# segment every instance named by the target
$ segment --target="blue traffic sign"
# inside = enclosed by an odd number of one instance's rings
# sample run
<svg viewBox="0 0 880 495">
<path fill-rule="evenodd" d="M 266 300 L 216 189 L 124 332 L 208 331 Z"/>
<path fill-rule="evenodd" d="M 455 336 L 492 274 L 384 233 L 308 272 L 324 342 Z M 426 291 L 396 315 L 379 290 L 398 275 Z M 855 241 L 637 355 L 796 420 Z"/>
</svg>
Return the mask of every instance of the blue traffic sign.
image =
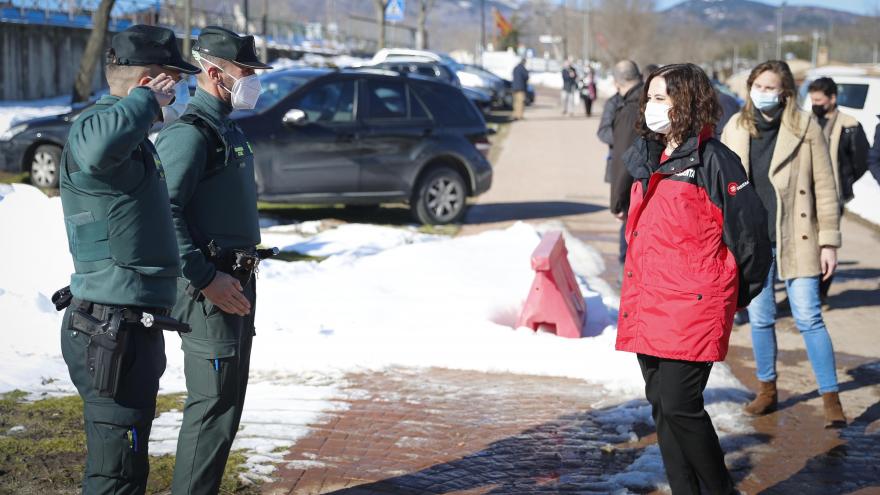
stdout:
<svg viewBox="0 0 880 495">
<path fill-rule="evenodd" d="M 399 22 L 404 20 L 405 4 L 405 0 L 390 0 L 386 8 L 385 13 L 385 17 L 386 21 L 393 22 Z"/>
</svg>

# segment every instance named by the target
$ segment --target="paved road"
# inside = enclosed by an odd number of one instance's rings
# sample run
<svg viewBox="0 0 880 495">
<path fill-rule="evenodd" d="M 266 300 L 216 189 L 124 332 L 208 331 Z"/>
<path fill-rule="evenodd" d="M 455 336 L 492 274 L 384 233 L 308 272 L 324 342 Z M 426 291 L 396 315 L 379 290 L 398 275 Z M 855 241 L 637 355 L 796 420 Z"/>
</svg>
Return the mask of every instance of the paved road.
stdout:
<svg viewBox="0 0 880 495">
<path fill-rule="evenodd" d="M 349 376 L 350 408 L 310 427 L 311 434 L 292 447 L 278 482 L 265 487 L 264 493 L 410 494 L 437 493 L 477 494 L 574 493 L 605 493 L 596 478 L 619 472 L 656 438 L 647 424 L 636 442 L 625 442 L 603 427 L 592 407 L 597 393 L 576 380 L 537 378 L 434 370 L 424 371 L 391 370 L 381 373 Z M 880 494 L 880 264 L 878 232 L 846 218 L 843 224 L 845 246 L 841 251 L 841 271 L 833 290 L 827 320 L 837 351 L 843 403 L 852 424 L 841 432 L 821 429 L 820 403 L 801 339 L 789 318 L 783 319 L 779 327 L 781 411 L 753 422 L 757 432 L 742 440 L 743 449 L 732 467 L 740 488 L 751 494 Z M 553 94 L 544 94 L 526 114 L 526 120 L 512 124 L 497 153 L 494 187 L 470 210 L 462 235 L 504 226 L 519 220 L 537 222 L 558 219 L 573 233 L 601 251 L 607 264 L 605 279 L 614 282 L 619 271 L 616 258 L 619 223 L 607 212 L 608 188 L 603 181 L 606 148 L 594 137 L 598 119 L 561 117 Z M 748 326 L 734 330 L 729 363 L 742 382 L 754 386 Z M 609 451 L 601 446 L 624 445 Z"/>
</svg>

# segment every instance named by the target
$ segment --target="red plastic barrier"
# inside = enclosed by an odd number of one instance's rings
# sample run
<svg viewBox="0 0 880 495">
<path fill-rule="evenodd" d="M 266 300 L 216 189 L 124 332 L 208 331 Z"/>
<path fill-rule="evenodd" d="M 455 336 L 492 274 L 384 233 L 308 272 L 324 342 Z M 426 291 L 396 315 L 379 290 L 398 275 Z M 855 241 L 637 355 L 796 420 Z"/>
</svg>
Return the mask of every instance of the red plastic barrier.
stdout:
<svg viewBox="0 0 880 495">
<path fill-rule="evenodd" d="M 561 232 L 555 231 L 544 235 L 539 245 L 532 254 L 532 267 L 536 272 L 536 276 L 516 327 L 526 326 L 535 330 L 542 326 L 550 327 L 559 336 L 570 338 L 580 338 L 586 314 L 586 309 L 583 298 L 567 256 L 568 252 Z"/>
</svg>

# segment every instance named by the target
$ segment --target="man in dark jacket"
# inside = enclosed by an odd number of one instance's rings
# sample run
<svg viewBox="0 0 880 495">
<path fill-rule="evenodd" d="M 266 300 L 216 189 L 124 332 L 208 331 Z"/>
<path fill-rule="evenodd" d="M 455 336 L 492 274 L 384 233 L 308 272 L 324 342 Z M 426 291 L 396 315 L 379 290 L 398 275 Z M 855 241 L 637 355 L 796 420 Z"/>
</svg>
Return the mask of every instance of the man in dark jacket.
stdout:
<svg viewBox="0 0 880 495">
<path fill-rule="evenodd" d="M 597 132 L 597 136 L 601 142 L 609 146 L 608 153 L 606 159 L 606 165 L 604 179 L 606 183 L 611 183 L 611 178 L 610 171 L 613 146 L 613 121 L 622 103 L 622 99 L 620 93 L 616 93 L 605 102 Z"/>
<path fill-rule="evenodd" d="M 527 61 L 524 56 L 518 65 L 514 68 L 512 85 L 513 97 L 513 112 L 512 119 L 519 120 L 523 118 L 529 76 L 529 72 L 525 66 Z"/>
<path fill-rule="evenodd" d="M 562 96 L 563 115 L 574 114 L 574 107 L 578 76 L 572 60 L 570 57 L 566 60 L 566 64 L 562 70 L 562 79 L 563 81 Z"/>
<path fill-rule="evenodd" d="M 808 90 L 813 112 L 823 129 L 823 134 L 828 145 L 841 208 L 854 197 L 853 185 L 867 170 L 868 141 L 860 123 L 853 117 L 839 111 L 837 107 L 837 85 L 831 78 L 821 77 L 810 83 Z M 833 279 L 833 275 L 820 283 L 820 299 L 826 301 Z"/>
<path fill-rule="evenodd" d="M 635 124 L 641 120 L 640 98 L 643 85 L 637 64 L 630 60 L 624 60 L 617 63 L 613 70 L 615 84 L 621 97 L 621 105 L 614 117 L 612 125 L 612 147 L 610 173 L 611 177 L 610 212 L 622 222 L 619 259 L 622 266 L 626 256 L 626 242 L 624 237 L 626 218 L 630 202 L 630 192 L 633 180 L 624 163 L 622 157 L 638 136 Z"/>
</svg>

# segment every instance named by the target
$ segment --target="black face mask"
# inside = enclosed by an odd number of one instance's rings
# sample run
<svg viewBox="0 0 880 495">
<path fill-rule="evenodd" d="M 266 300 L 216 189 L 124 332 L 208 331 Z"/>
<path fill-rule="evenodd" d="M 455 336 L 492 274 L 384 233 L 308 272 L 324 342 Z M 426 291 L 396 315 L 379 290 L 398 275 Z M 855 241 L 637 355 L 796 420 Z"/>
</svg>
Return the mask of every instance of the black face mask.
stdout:
<svg viewBox="0 0 880 495">
<path fill-rule="evenodd" d="M 829 110 L 823 106 L 819 105 L 812 105 L 812 112 L 820 119 L 825 117 Z"/>
</svg>

